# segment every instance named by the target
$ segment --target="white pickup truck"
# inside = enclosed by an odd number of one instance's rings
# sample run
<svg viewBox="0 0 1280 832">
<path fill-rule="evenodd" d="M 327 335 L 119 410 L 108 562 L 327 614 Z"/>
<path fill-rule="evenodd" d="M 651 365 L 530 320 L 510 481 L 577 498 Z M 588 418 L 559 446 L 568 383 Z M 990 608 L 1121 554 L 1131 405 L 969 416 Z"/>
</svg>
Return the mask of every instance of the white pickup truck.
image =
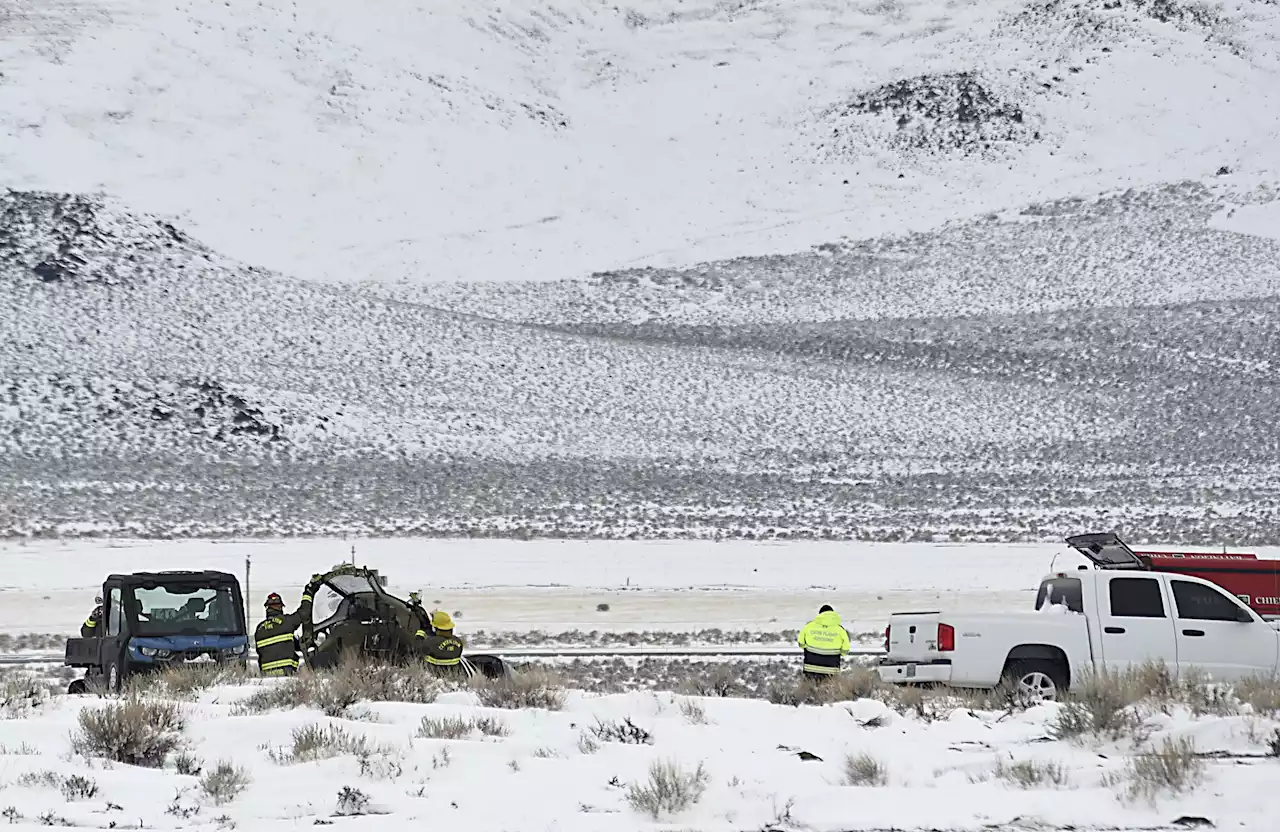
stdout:
<svg viewBox="0 0 1280 832">
<path fill-rule="evenodd" d="M 1148 661 L 1163 662 L 1176 675 L 1195 668 L 1224 683 L 1255 675 L 1268 676 L 1280 670 L 1280 624 L 1267 621 L 1217 585 L 1197 577 L 1146 571 L 1135 555 L 1112 534 L 1079 535 L 1068 540 L 1098 568 L 1080 566 L 1076 571 L 1051 574 L 1042 581 L 1033 613 L 950 614 L 937 611 L 892 614 L 885 634 L 886 654 L 876 666 L 882 679 L 895 684 L 932 683 L 962 688 L 992 689 L 1003 683 L 1014 685 L 1024 697 L 1053 700 L 1091 669 L 1120 672 Z"/>
</svg>

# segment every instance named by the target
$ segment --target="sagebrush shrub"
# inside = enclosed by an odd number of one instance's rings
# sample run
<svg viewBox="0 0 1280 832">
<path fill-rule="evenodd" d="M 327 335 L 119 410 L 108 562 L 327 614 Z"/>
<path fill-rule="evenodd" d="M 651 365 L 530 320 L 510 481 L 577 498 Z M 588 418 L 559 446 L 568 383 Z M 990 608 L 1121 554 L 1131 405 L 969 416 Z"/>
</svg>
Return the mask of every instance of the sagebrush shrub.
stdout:
<svg viewBox="0 0 1280 832">
<path fill-rule="evenodd" d="M 589 729 L 597 740 L 604 742 L 613 742 L 625 744 L 652 744 L 653 738 L 650 732 L 634 724 L 628 716 L 622 722 L 597 720 L 597 725 Z"/>
<path fill-rule="evenodd" d="M 201 789 L 217 806 L 231 801 L 246 789 L 250 782 L 249 774 L 245 769 L 235 766 L 230 760 L 220 760 L 201 780 Z"/>
<path fill-rule="evenodd" d="M 440 718 L 422 717 L 417 734 L 418 737 L 432 739 L 458 739 L 469 736 L 476 728 L 475 721 L 454 716 L 449 716 Z"/>
<path fill-rule="evenodd" d="M 68 802 L 91 799 L 98 794 L 99 788 L 95 780 L 76 774 L 64 778 L 60 786 L 60 791 Z"/>
<path fill-rule="evenodd" d="M 174 702 L 129 697 L 95 709 L 86 707 L 78 716 L 79 730 L 72 738 L 73 751 L 84 756 L 101 757 L 125 764 L 149 767 L 161 767 L 170 752 L 179 746 L 186 723 L 182 712 Z"/>
<path fill-rule="evenodd" d="M 698 725 L 707 724 L 708 720 L 705 710 L 701 704 L 696 700 L 692 699 L 682 699 L 679 703 L 679 708 L 682 715 L 688 723 Z"/>
<path fill-rule="evenodd" d="M 180 774 L 188 776 L 197 776 L 201 773 L 203 764 L 201 760 L 189 752 L 183 751 L 176 753 L 173 759 L 175 770 Z"/>
<path fill-rule="evenodd" d="M 472 687 L 483 706 L 509 709 L 533 709 L 560 710 L 564 705 L 566 694 L 562 680 L 559 676 L 544 670 L 537 669 L 496 679 L 476 678 L 472 680 Z"/>
<path fill-rule="evenodd" d="M 363 734 L 353 734 L 338 726 L 324 726 L 315 724 L 295 729 L 292 735 L 292 747 L 286 752 L 273 752 L 271 756 L 276 762 L 283 763 L 305 762 L 345 755 L 360 756 L 391 752 L 390 748 L 372 743 Z"/>
<path fill-rule="evenodd" d="M 686 678 L 680 685 L 680 691 L 686 695 L 724 697 L 734 696 L 743 689 L 738 673 L 732 666 L 725 663 L 719 663 L 707 668 L 704 672 Z"/>
<path fill-rule="evenodd" d="M 864 753 L 856 755 L 847 755 L 844 761 L 844 781 L 847 786 L 882 786 L 887 785 L 888 779 L 887 767 L 871 755 Z"/>
<path fill-rule="evenodd" d="M 709 776 L 701 762 L 693 771 L 687 771 L 673 760 L 655 762 L 650 765 L 648 783 L 629 785 L 627 792 L 627 800 L 632 809 L 650 814 L 655 820 L 665 813 L 673 814 L 686 810 L 700 801 L 709 783 Z"/>
<path fill-rule="evenodd" d="M 25 673 L 4 678 L 0 685 L 0 714 L 10 717 L 20 717 L 49 701 L 54 691 L 47 681 Z"/>
<path fill-rule="evenodd" d="M 1033 760 L 1023 760 L 1009 763 L 1002 761 L 998 763 L 994 772 L 996 777 L 1020 788 L 1027 789 L 1043 786 L 1063 787 L 1069 783 L 1069 776 L 1065 766 L 1051 761 L 1041 762 Z"/>
<path fill-rule="evenodd" d="M 338 792 L 336 814 L 344 816 L 366 815 L 370 799 L 364 792 L 349 786 L 345 786 Z"/>
<path fill-rule="evenodd" d="M 213 686 L 243 682 L 249 678 L 247 668 L 238 664 L 209 664 L 205 663 L 180 665 L 168 668 L 153 677 L 140 676 L 135 678 L 152 689 L 160 688 L 172 696 L 188 696 Z"/>
<path fill-rule="evenodd" d="M 397 666 L 350 661 L 332 670 L 313 671 L 304 668 L 295 676 L 286 678 L 264 687 L 238 703 L 233 710 L 240 714 L 255 714 L 275 710 L 288 710 L 300 707 L 316 708 L 331 717 L 344 717 L 350 707 L 360 702 L 406 702 L 422 704 L 431 704 L 450 686 L 432 671 L 421 665 Z"/>
<path fill-rule="evenodd" d="M 1136 674 L 1119 674 L 1104 670 L 1085 674 L 1064 700 L 1050 727 L 1051 733 L 1058 739 L 1076 739 L 1089 735 L 1117 739 L 1136 728 L 1142 720 L 1134 708 L 1145 694 Z"/>
<path fill-rule="evenodd" d="M 1263 716 L 1272 717 L 1280 712 L 1280 679 L 1275 676 L 1259 676 L 1255 675 L 1238 681 L 1233 687 L 1236 697 L 1243 703 L 1248 705 L 1254 713 Z"/>
<path fill-rule="evenodd" d="M 475 726 L 484 736 L 499 737 L 504 737 L 509 735 L 510 731 L 508 725 L 495 717 L 487 716 L 481 716 L 474 719 Z"/>
<path fill-rule="evenodd" d="M 1206 765 L 1205 761 L 1197 755 L 1193 741 L 1188 738 L 1167 739 L 1162 742 L 1161 746 L 1147 753 L 1134 756 L 1128 765 L 1126 794 L 1129 799 L 1145 798 L 1152 803 L 1158 795 L 1165 792 L 1177 794 L 1191 791 L 1203 782 Z"/>
<path fill-rule="evenodd" d="M 777 683 L 768 688 L 767 697 L 772 703 L 795 706 L 803 704 L 820 705 L 876 697 L 884 699 L 898 697 L 903 693 L 894 686 L 887 686 L 874 671 L 859 665 L 846 668 L 840 673 L 818 682 L 803 676 L 793 683 Z"/>
</svg>

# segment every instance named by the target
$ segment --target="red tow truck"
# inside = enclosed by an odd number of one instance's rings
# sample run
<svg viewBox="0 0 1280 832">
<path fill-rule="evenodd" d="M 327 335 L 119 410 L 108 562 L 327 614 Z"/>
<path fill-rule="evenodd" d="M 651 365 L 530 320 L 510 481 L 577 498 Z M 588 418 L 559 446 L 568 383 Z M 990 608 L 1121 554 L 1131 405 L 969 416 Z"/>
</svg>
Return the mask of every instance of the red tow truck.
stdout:
<svg viewBox="0 0 1280 832">
<path fill-rule="evenodd" d="M 1265 619 L 1272 620 L 1280 619 L 1280 560 L 1259 558 L 1253 553 L 1170 552 L 1134 551 L 1113 533 L 1094 533 L 1071 536 L 1066 542 L 1101 569 L 1131 569 L 1191 576 L 1212 582 L 1234 595 Z"/>
</svg>

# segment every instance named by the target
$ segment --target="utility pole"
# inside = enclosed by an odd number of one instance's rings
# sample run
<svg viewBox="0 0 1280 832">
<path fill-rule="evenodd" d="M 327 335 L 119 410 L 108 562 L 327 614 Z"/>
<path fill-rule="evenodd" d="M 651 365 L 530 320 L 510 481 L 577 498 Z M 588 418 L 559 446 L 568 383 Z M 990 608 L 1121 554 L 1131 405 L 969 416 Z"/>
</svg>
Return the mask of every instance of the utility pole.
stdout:
<svg viewBox="0 0 1280 832">
<path fill-rule="evenodd" d="M 251 601 L 250 581 L 251 561 L 251 556 L 246 553 L 245 562 L 244 615 L 245 619 L 246 634 L 252 632 L 249 619 L 249 612 Z"/>
</svg>

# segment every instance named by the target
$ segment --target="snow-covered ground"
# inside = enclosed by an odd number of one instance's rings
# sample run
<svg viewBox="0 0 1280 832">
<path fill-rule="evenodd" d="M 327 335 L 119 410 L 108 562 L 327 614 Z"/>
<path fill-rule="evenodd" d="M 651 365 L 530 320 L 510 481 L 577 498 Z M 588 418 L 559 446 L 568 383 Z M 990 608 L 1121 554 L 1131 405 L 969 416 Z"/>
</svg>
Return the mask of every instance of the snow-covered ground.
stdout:
<svg viewBox="0 0 1280 832">
<path fill-rule="evenodd" d="M 682 631 L 705 629 L 772 631 L 799 628 L 826 602 L 842 610 L 854 632 L 877 632 L 890 610 L 948 600 L 971 606 L 1026 606 L 1059 546 L 998 546 L 982 547 L 829 543 L 778 544 L 733 542 L 549 542 L 320 539 L 277 541 L 65 541 L 0 543 L 0 559 L 7 568 L 0 594 L 0 632 L 71 632 L 80 625 L 107 574 L 166 569 L 219 569 L 243 578 L 246 557 L 250 559 L 250 613 L 256 621 L 262 595 L 277 590 L 293 605 L 311 575 L 350 560 L 353 544 L 357 563 L 379 569 L 395 592 L 422 591 L 424 603 L 458 612 L 461 631 L 545 630 Z M 1077 556 L 1064 554 L 1059 560 L 1075 562 Z"/>
<path fill-rule="evenodd" d="M 53 825 L 98 828 L 275 830 L 317 825 L 393 829 L 443 826 L 485 832 L 519 829 L 582 832 L 695 829 L 718 832 L 890 830 L 1180 829 L 1199 817 L 1221 829 L 1273 830 L 1275 759 L 1265 759 L 1276 720 L 1251 714 L 1193 717 L 1182 707 L 1147 712 L 1146 743 L 1128 734 L 1117 740 L 1055 741 L 1049 735 L 1058 704 L 1007 714 L 927 704 L 922 715 L 871 699 L 799 708 L 733 698 L 680 697 L 667 693 L 594 696 L 569 692 L 560 710 L 481 708 L 473 691 L 443 693 L 434 703 L 362 702 L 331 717 L 309 707 L 245 714 L 236 706 L 256 689 L 245 685 L 210 688 L 179 704 L 184 725 L 163 769 L 109 762 L 80 745 L 79 712 L 114 706 L 110 699 L 63 697 L 29 708 L 11 702 L 0 726 L 0 765 L 6 817 L 19 829 Z M 1179 739 L 1189 740 L 1197 752 L 1253 755 L 1244 759 L 1208 760 L 1200 782 L 1180 795 L 1165 791 L 1123 799 L 1133 754 Z M 696 802 L 653 816 L 627 798 L 631 788 L 648 785 L 651 765 L 664 760 L 703 780 Z M 311 744 L 302 758 L 291 757 L 298 734 L 312 727 L 346 734 L 347 748 Z M 628 721 L 648 735 L 648 742 L 599 741 L 593 731 Z M 239 791 L 224 776 L 217 801 L 201 784 L 222 763 L 239 776 Z M 447 719 L 464 720 L 455 739 L 441 738 Z"/>
<path fill-rule="evenodd" d="M 252 620 L 257 621 L 262 596 L 276 590 L 293 606 L 311 575 L 350 560 L 353 544 L 356 563 L 379 569 L 397 594 L 422 591 L 424 604 L 457 612 L 460 632 L 539 630 L 553 635 L 579 630 L 578 643 L 590 643 L 589 631 L 684 632 L 716 628 L 726 631 L 774 632 L 798 629 L 826 602 L 836 607 L 853 633 L 880 633 L 890 612 L 923 607 L 973 610 L 1030 609 L 1041 577 L 1052 569 L 1074 569 L 1083 559 L 1064 545 L 975 545 L 701 542 L 554 542 L 319 539 L 268 541 L 0 541 L 0 562 L 6 566 L 0 592 L 0 633 L 70 633 L 78 628 L 107 574 L 169 569 L 220 569 L 243 578 L 246 557 L 251 561 L 248 602 Z M 1261 557 L 1280 557 L 1280 549 L 1259 549 Z"/>
</svg>

